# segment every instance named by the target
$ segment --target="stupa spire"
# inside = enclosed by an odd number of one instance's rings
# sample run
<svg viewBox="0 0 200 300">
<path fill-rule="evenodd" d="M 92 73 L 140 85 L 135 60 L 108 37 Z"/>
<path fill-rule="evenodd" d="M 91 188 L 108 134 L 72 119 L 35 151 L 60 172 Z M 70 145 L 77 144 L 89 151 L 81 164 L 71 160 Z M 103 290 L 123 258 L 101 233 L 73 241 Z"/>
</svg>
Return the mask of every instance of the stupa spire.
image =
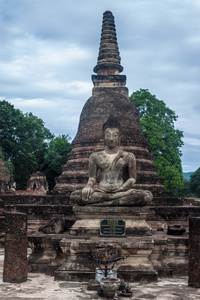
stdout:
<svg viewBox="0 0 200 300">
<path fill-rule="evenodd" d="M 124 70 L 120 63 L 121 62 L 121 58 L 119 52 L 116 33 L 114 17 L 111 11 L 105 11 L 103 15 L 103 19 L 100 45 L 98 59 L 97 64 L 94 68 L 94 72 L 98 75 L 117 75 Z"/>
</svg>

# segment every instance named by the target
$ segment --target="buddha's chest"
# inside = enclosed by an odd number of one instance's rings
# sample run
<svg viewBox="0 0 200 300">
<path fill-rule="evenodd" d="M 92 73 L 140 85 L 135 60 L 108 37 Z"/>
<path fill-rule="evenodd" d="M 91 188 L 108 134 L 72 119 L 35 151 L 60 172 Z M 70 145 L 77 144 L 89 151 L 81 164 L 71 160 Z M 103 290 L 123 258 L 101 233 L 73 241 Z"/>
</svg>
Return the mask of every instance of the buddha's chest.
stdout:
<svg viewBox="0 0 200 300">
<path fill-rule="evenodd" d="M 127 164 L 127 163 L 123 157 L 118 157 L 117 154 L 104 154 L 99 157 L 97 162 L 97 166 L 100 170 L 105 172 L 106 171 L 113 171 L 111 170 L 119 171 L 123 170 Z"/>
</svg>

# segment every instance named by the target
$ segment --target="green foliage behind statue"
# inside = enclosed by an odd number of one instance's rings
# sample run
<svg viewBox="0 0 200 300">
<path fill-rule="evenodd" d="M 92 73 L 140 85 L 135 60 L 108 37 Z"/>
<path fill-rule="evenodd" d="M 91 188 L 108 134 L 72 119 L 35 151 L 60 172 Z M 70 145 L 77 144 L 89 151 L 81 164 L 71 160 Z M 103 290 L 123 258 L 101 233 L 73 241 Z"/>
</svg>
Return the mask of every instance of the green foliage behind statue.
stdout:
<svg viewBox="0 0 200 300">
<path fill-rule="evenodd" d="M 145 137 L 149 143 L 149 150 L 153 157 L 153 162 L 158 168 L 157 172 L 160 177 L 164 179 L 164 185 L 167 190 L 172 192 L 176 195 L 183 185 L 183 176 L 181 162 L 181 150 L 180 150 L 183 145 L 182 136 L 183 138 L 183 132 L 177 129 L 175 129 L 174 124 L 178 117 L 173 110 L 169 109 L 163 101 L 159 100 L 146 89 L 141 89 L 131 94 L 133 95 L 129 98 L 133 101 L 137 108 L 140 116 L 141 126 L 143 133 Z"/>
</svg>

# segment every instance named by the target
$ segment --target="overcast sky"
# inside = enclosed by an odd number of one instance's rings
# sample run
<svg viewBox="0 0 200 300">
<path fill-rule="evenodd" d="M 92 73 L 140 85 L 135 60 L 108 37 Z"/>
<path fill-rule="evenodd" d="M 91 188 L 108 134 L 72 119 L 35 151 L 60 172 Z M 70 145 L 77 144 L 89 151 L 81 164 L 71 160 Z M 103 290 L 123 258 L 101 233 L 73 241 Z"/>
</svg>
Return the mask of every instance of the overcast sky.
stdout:
<svg viewBox="0 0 200 300">
<path fill-rule="evenodd" d="M 123 74 L 127 75 L 127 85 L 130 95 L 139 88 L 147 89 L 159 99 L 164 101 L 170 109 L 174 110 L 179 117 L 175 124 L 176 128 L 184 131 L 184 142 L 182 162 L 184 172 L 194 171 L 200 167 L 200 72 L 200 0 L 56 0 L 0 0 L 0 100 L 5 99 L 24 112 L 31 112 L 42 119 L 53 134 L 69 134 L 73 139 L 76 133 L 80 115 L 83 105 L 91 95 L 92 85 L 91 76 L 97 60 L 102 22 L 103 11 L 110 10 L 114 14 L 121 59 L 121 63 L 124 68 Z"/>
</svg>

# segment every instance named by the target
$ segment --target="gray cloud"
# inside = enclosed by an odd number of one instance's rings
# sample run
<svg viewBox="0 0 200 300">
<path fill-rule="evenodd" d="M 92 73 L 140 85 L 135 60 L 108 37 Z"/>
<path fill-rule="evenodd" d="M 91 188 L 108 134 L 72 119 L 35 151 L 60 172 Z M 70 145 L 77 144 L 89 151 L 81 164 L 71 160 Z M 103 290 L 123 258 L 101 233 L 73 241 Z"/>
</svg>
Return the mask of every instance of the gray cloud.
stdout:
<svg viewBox="0 0 200 300">
<path fill-rule="evenodd" d="M 184 171 L 195 171 L 199 166 L 199 160 L 198 153 L 200 149 L 199 122 L 200 104 L 199 100 L 200 90 L 199 82 L 200 76 L 200 58 L 199 54 L 200 44 L 200 3 L 196 0 L 185 1 L 151 0 L 125 0 L 109 0 L 76 0 L 72 1 L 62 0 L 57 1 L 49 0 L 29 0 L 9 0 L 0 2 L 0 39 L 1 43 L 0 54 L 0 99 L 6 99 L 25 112 L 31 111 L 45 121 L 47 127 L 56 134 L 68 134 L 73 138 L 76 133 L 80 112 L 86 100 L 90 97 L 92 88 L 91 75 L 97 60 L 102 20 L 102 15 L 105 10 L 111 10 L 115 17 L 118 40 L 124 72 L 127 76 L 127 83 L 130 93 L 140 88 L 145 88 L 162 100 L 180 116 L 175 127 L 184 131 L 183 164 Z"/>
</svg>

